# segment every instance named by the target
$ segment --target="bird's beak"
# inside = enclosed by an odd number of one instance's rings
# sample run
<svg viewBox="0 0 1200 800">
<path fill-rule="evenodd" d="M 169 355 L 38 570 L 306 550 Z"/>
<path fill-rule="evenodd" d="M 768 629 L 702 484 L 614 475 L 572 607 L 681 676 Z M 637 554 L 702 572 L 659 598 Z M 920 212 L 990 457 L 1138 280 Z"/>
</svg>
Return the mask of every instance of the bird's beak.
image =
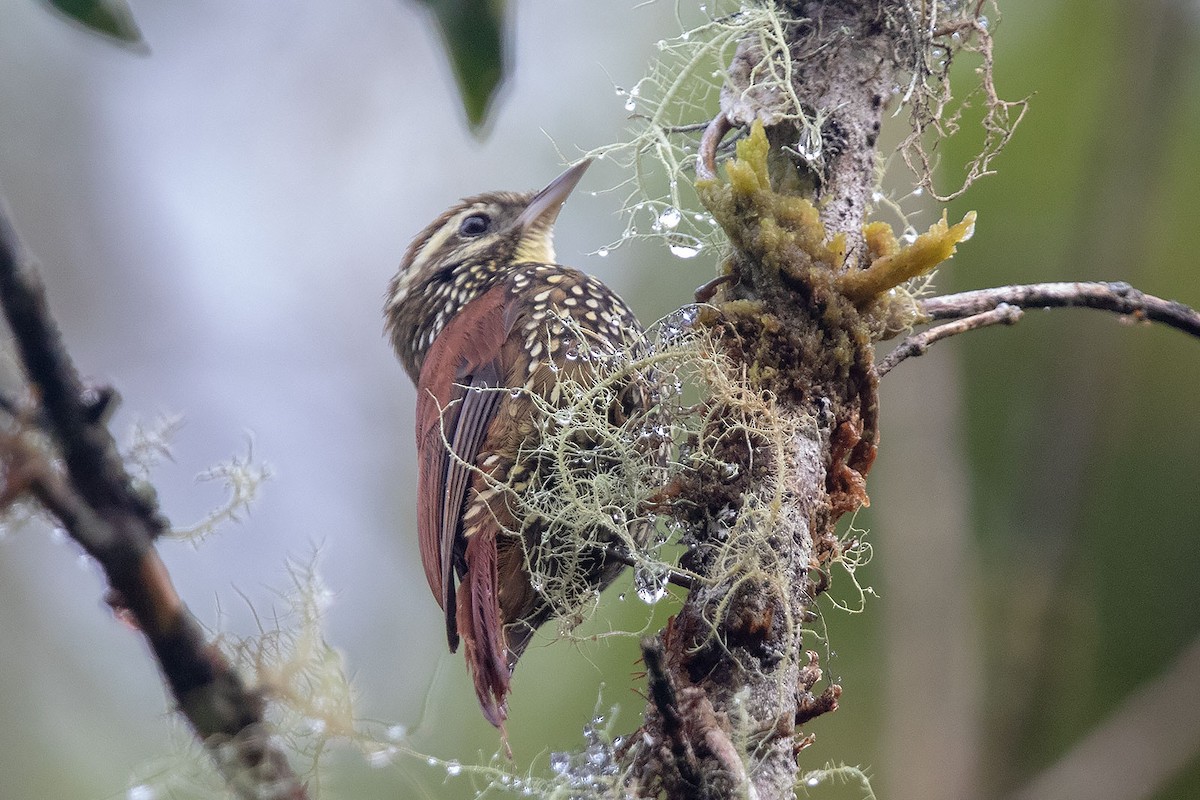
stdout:
<svg viewBox="0 0 1200 800">
<path fill-rule="evenodd" d="M 520 229 L 528 231 L 534 228 L 548 229 L 555 221 L 563 204 L 578 183 L 591 163 L 591 159 L 586 159 L 568 169 L 536 194 L 518 218 L 517 225 Z"/>
</svg>

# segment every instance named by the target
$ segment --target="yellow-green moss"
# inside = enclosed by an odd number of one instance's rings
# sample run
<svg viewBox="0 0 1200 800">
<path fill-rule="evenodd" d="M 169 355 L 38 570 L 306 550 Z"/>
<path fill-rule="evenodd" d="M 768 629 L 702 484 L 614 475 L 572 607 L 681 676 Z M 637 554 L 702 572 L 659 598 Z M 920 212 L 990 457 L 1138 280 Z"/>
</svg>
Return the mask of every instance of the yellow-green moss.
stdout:
<svg viewBox="0 0 1200 800">
<path fill-rule="evenodd" d="M 927 274 L 953 255 L 957 244 L 970 238 L 974 230 L 976 215 L 972 210 L 966 214 L 961 222 L 952 226 L 948 225 L 946 214 L 910 245 L 897 251 L 894 235 L 889 240 L 879 227 L 882 223 L 872 223 L 864 227 L 864 235 L 868 235 L 868 249 L 878 248 L 877 253 L 866 269 L 848 271 L 838 276 L 837 285 L 840 292 L 858 306 L 862 307 L 909 280 Z"/>
<path fill-rule="evenodd" d="M 755 123 L 748 137 L 738 143 L 736 158 L 724 164 L 728 181 L 702 180 L 695 184 L 700 197 L 728 235 L 736 253 L 725 269 L 731 272 L 737 259 L 757 265 L 751 270 L 761 276 L 781 275 L 792 288 L 818 303 L 826 327 L 864 326 L 873 340 L 887 338 L 912 325 L 918 316 L 915 302 L 907 291 L 892 291 L 908 281 L 927 274 L 953 255 L 958 243 L 969 239 L 974 230 L 975 212 L 968 212 L 961 222 L 951 226 L 944 217 L 908 245 L 902 247 L 890 225 L 877 221 L 862 226 L 865 249 L 862 268 L 847 263 L 847 240 L 844 232 L 829 237 L 815 205 L 806 198 L 778 193 L 771 188 L 768 166 L 769 143 L 761 124 Z M 850 356 L 834 351 L 835 360 L 841 365 Z M 741 268 L 739 278 L 745 279 L 747 270 Z M 737 313 L 743 309 L 730 308 L 725 311 Z"/>
</svg>

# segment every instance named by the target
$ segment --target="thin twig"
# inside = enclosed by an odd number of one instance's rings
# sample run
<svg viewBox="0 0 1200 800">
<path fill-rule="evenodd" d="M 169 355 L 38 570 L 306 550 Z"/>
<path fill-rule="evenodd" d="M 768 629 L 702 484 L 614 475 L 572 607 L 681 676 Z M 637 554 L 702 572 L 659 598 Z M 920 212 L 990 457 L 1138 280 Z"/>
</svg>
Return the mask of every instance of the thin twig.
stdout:
<svg viewBox="0 0 1200 800">
<path fill-rule="evenodd" d="M 665 576 L 667 582 L 689 590 L 694 589 L 697 584 L 695 578 L 688 574 L 672 568 L 667 568 Z M 633 556 L 621 547 L 610 544 L 605 549 L 608 556 L 627 566 L 636 568 L 640 565 Z"/>
<path fill-rule="evenodd" d="M 1004 286 L 922 299 L 918 302 L 928 321 L 947 319 L 959 319 L 993 309 L 1002 303 L 1024 308 L 1078 307 L 1105 310 L 1132 317 L 1136 320 L 1159 322 L 1200 338 L 1200 313 L 1184 304 L 1148 295 L 1123 282 L 1061 282 Z"/>
<path fill-rule="evenodd" d="M 696 175 L 699 180 L 711 180 L 716 178 L 716 165 L 715 161 L 717 149 L 725 135 L 731 130 L 732 126 L 725 114 L 721 112 L 707 125 L 699 145 L 696 166 Z"/>
<path fill-rule="evenodd" d="M 136 490 L 104 421 L 107 399 L 85 390 L 49 311 L 44 289 L 30 257 L 18 238 L 5 204 L 0 200 L 0 299 L 28 378 L 36 390 L 45 419 L 45 429 L 64 458 L 61 471 L 18 434 L 6 436 L 0 446 L 11 463 L 21 463 L 24 486 L 60 521 L 65 529 L 104 569 L 111 589 L 111 602 L 145 634 L 180 709 L 211 753 L 232 790 L 238 797 L 303 800 L 308 793 L 265 726 L 262 697 L 248 688 L 224 656 L 206 641 L 202 628 L 182 603 L 154 546 L 154 539 L 170 527 L 152 498 Z"/>
<path fill-rule="evenodd" d="M 945 338 L 969 331 L 997 324 L 1015 324 L 1023 314 L 1023 310 L 1007 303 L 1001 303 L 996 308 L 934 327 L 920 333 L 909 336 L 876 365 L 876 373 L 881 378 L 902 361 L 908 358 L 924 355 L 932 344 Z"/>
<path fill-rule="evenodd" d="M 880 378 L 906 358 L 923 355 L 933 343 L 957 334 L 996 324 L 1015 324 L 1022 316 L 1021 308 L 1055 308 L 1076 307 L 1111 311 L 1142 322 L 1158 322 L 1200 338 L 1200 313 L 1181 303 L 1146 294 L 1123 282 L 1059 282 L 996 287 L 917 300 L 926 321 L 953 320 L 907 338 L 875 367 Z"/>
</svg>

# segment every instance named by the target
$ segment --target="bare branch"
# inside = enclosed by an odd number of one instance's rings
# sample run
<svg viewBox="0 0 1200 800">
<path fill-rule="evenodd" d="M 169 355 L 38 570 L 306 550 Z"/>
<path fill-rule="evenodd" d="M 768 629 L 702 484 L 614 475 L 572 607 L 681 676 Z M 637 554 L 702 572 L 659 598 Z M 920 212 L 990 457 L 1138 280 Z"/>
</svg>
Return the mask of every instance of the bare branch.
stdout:
<svg viewBox="0 0 1200 800">
<path fill-rule="evenodd" d="M 922 299 L 917 302 L 928 320 L 958 319 L 991 310 L 1003 303 L 1022 308 L 1046 308 L 1075 307 L 1105 310 L 1128 316 L 1137 321 L 1159 322 L 1200 338 L 1200 313 L 1184 304 L 1148 295 L 1123 282 L 1058 282 L 1004 286 Z"/>
<path fill-rule="evenodd" d="M 902 361 L 908 358 L 924 355 L 932 344 L 945 338 L 969 331 L 997 324 L 1013 325 L 1023 316 L 1023 310 L 1007 303 L 1001 303 L 996 308 L 934 327 L 923 332 L 908 337 L 903 341 L 876 366 L 876 373 L 881 378 Z"/>
<path fill-rule="evenodd" d="M 43 286 L 16 233 L 6 206 L 0 201 L 0 299 L 29 380 L 36 388 L 50 437 L 63 456 L 65 470 L 60 471 L 17 430 L 0 437 L 0 452 L 7 462 L 5 496 L 11 501 L 12 489 L 25 488 L 59 519 L 68 534 L 102 565 L 111 588 L 110 603 L 142 631 L 180 708 L 209 750 L 232 790 L 240 797 L 304 800 L 307 791 L 270 735 L 264 720 L 262 698 L 247 687 L 223 655 L 206 641 L 201 626 L 182 603 L 155 548 L 153 539 L 170 528 L 150 493 L 138 492 L 103 421 L 112 393 L 84 389 L 50 314 Z"/>
<path fill-rule="evenodd" d="M 666 571 L 665 578 L 667 582 L 685 589 L 689 590 L 695 587 L 697 583 L 694 577 L 682 571 L 669 567 Z M 605 548 L 606 555 L 627 566 L 635 568 L 639 566 L 638 562 L 627 550 L 611 544 Z"/>
<path fill-rule="evenodd" d="M 710 122 L 706 125 L 705 130 L 700 142 L 696 166 L 697 179 L 704 180 L 711 180 L 716 178 L 716 151 L 722 140 L 732 128 L 730 121 L 722 111 Z"/>
</svg>

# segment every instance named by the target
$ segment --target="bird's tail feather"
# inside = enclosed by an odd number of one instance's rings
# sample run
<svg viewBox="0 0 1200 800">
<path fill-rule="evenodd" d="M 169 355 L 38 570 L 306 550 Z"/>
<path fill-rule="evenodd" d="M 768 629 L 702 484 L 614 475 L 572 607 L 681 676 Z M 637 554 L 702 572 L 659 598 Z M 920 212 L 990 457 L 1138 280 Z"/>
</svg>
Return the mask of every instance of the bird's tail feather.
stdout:
<svg viewBox="0 0 1200 800">
<path fill-rule="evenodd" d="M 498 601 L 495 532 L 487 529 L 478 531 L 469 538 L 465 554 L 468 567 L 466 571 L 466 583 L 458 592 L 458 609 L 457 620 L 459 633 L 466 647 L 466 656 L 482 711 L 491 723 L 502 730 L 507 714 L 506 700 L 510 684 L 510 670 L 507 662 L 505 642 Z"/>
</svg>

